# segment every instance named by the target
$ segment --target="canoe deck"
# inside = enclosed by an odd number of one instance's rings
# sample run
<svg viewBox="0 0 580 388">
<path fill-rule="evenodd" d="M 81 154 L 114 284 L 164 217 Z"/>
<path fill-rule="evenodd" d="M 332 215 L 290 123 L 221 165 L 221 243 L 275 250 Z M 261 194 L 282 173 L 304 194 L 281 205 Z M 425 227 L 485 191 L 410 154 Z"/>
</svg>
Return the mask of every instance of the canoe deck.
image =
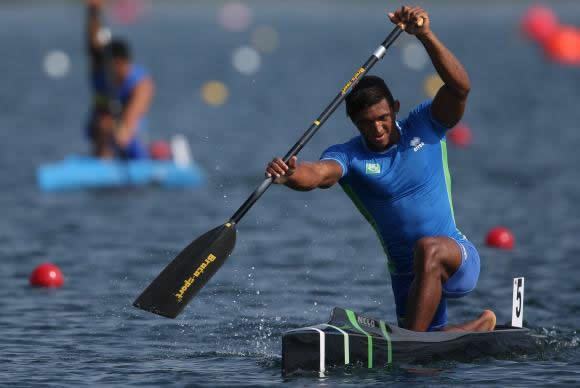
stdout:
<svg viewBox="0 0 580 388">
<path fill-rule="evenodd" d="M 346 309 L 334 308 L 329 323 L 291 330 L 282 335 L 282 374 L 289 375 L 301 371 L 309 371 L 323 373 L 330 368 L 343 367 L 347 365 L 371 368 L 380 368 L 396 363 L 424 363 L 442 360 L 468 360 L 484 356 L 497 356 L 503 354 L 528 352 L 534 349 L 535 342 L 528 328 L 516 328 L 509 326 L 497 326 L 493 332 L 414 332 L 371 318 L 364 317 Z"/>
</svg>

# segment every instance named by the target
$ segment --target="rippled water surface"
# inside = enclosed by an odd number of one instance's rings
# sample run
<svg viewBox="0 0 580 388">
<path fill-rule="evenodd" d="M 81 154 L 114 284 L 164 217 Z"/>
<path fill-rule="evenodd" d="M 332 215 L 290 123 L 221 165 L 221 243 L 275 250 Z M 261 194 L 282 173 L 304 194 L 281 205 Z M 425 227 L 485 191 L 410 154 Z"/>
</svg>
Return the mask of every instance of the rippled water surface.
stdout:
<svg viewBox="0 0 580 388">
<path fill-rule="evenodd" d="M 433 28 L 467 66 L 474 86 L 465 120 L 474 132 L 474 145 L 467 149 L 450 148 L 450 163 L 454 180 L 454 204 L 458 225 L 480 249 L 483 261 L 479 287 L 469 296 L 450 305 L 451 320 L 469 319 L 484 308 L 494 308 L 501 323 L 511 318 L 511 277 L 526 276 L 526 325 L 543 336 L 540 353 L 462 363 L 452 362 L 421 366 L 418 372 L 404 365 L 388 370 L 333 371 L 325 378 L 306 376 L 283 379 L 280 373 L 281 333 L 289 329 L 325 321 L 335 305 L 394 321 L 394 307 L 383 255 L 374 233 L 338 188 L 301 194 L 274 186 L 240 223 L 237 246 L 229 261 L 177 320 L 168 320 L 131 308 L 132 300 L 179 250 L 200 234 L 228 219 L 260 181 L 265 162 L 287 150 L 391 29 L 383 18 L 384 2 L 254 2 L 252 27 L 268 24 L 278 30 L 280 45 L 276 52 L 263 55 L 261 71 L 251 76 L 240 75 L 231 65 L 231 51 L 251 41 L 251 32 L 226 33 L 215 22 L 218 4 L 155 2 L 150 14 L 137 25 L 115 28 L 134 42 L 137 59 L 150 68 L 157 82 L 157 96 L 151 117 L 153 138 L 183 132 L 191 141 L 196 160 L 209 173 L 208 185 L 194 191 L 132 190 L 45 195 L 36 188 L 34 174 L 38 165 L 87 148 L 80 132 L 89 100 L 81 35 L 83 10 L 74 2 L 0 4 L 0 70 L 1 182 L 0 199 L 0 308 L 0 384 L 77 386 L 84 385 L 290 385 L 443 384 L 489 384 L 500 386 L 579 383 L 580 350 L 578 346 L 580 213 L 578 101 L 580 97 L 580 68 L 563 67 L 545 61 L 538 49 L 518 36 L 517 21 L 527 4 L 438 2 L 431 5 Z M 387 78 L 406 112 L 424 99 L 421 85 L 432 69 L 410 70 L 401 63 L 401 44 L 412 41 L 405 35 L 373 72 Z M 315 159 L 327 145 L 345 140 L 354 133 L 341 108 L 303 151 L 303 159 Z M 57 291 L 28 288 L 27 279 L 33 267 L 46 260 L 59 264 L 66 276 L 66 285 Z M 49 79 L 42 71 L 42 58 L 51 49 L 65 50 L 71 57 L 71 74 L 60 80 Z M 511 227 L 517 238 L 517 248 L 506 253 L 483 246 L 486 230 L 499 224 Z M 224 81 L 231 90 L 226 106 L 207 107 L 198 96 L 202 83 L 214 79 Z M 574 2 L 558 2 L 555 9 L 565 22 L 580 24 L 580 7 Z"/>
</svg>

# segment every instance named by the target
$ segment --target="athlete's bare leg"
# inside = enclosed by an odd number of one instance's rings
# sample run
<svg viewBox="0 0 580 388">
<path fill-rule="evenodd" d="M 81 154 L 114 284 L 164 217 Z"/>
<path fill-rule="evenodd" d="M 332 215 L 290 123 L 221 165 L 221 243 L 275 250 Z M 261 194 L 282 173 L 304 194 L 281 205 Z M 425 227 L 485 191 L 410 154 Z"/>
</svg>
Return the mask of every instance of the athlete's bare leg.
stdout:
<svg viewBox="0 0 580 388">
<path fill-rule="evenodd" d="M 93 148 L 93 155 L 99 158 L 108 159 L 114 158 L 115 154 L 113 148 L 111 147 L 113 122 L 111 116 L 107 114 L 100 114 L 93 124 L 92 134 Z"/>
<path fill-rule="evenodd" d="M 455 241 L 447 237 L 427 237 L 419 240 L 415 245 L 414 258 L 414 267 L 415 277 L 411 286 L 407 303 L 405 324 L 409 330 L 420 331 L 426 331 L 431 323 L 441 300 L 442 294 L 442 286 L 457 270 L 461 266 L 462 258 L 460 249 Z"/>
</svg>

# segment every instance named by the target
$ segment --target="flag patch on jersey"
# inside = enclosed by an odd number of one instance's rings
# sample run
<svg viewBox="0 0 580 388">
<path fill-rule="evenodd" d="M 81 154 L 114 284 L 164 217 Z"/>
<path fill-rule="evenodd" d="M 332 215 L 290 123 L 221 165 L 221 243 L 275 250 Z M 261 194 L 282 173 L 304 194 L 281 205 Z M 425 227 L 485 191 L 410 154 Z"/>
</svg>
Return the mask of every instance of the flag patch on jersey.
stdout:
<svg viewBox="0 0 580 388">
<path fill-rule="evenodd" d="M 366 162 L 366 174 L 380 174 L 381 172 L 381 168 L 380 164 L 372 162 Z"/>
</svg>

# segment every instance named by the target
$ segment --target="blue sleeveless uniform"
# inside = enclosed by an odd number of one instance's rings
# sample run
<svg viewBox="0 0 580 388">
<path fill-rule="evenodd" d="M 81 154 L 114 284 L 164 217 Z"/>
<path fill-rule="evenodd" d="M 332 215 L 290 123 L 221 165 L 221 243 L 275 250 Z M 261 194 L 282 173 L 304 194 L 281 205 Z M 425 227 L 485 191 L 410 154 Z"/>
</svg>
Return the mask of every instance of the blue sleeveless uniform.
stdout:
<svg viewBox="0 0 580 388">
<path fill-rule="evenodd" d="M 138 83 L 149 76 L 149 74 L 144 67 L 132 63 L 129 75 L 120 87 L 117 87 L 115 91 L 116 93 L 115 97 L 120 101 L 123 108 L 126 107 L 132 94 Z M 144 116 L 139 122 L 134 137 L 124 149 L 118 149 L 119 152 L 131 159 L 140 159 L 149 157 L 149 153 L 146 145 L 139 137 L 146 129 L 147 125 L 147 121 Z M 100 71 L 93 74 L 92 79 L 92 86 L 95 97 L 95 106 L 98 110 L 100 106 L 106 106 L 107 99 L 109 95 L 107 84 L 107 80 L 104 72 Z M 93 112 L 89 124 L 88 133 L 90 137 L 91 125 L 97 112 Z"/>
<path fill-rule="evenodd" d="M 408 292 L 414 278 L 413 267 L 413 249 L 416 242 L 423 237 L 447 236 L 456 241 L 462 253 L 462 265 L 443 286 L 443 293 L 440 305 L 430 326 L 430 331 L 447 325 L 447 310 L 446 297 L 459 297 L 467 294 L 475 287 L 479 274 L 479 256 L 476 249 L 456 227 L 452 205 L 450 176 L 448 168 L 445 134 L 447 128 L 431 117 L 431 100 L 415 108 L 406 119 L 396 123 L 401 136 L 399 142 L 380 153 L 369 149 L 361 135 L 355 137 L 345 143 L 332 146 L 323 152 L 320 160 L 333 160 L 340 164 L 343 172 L 339 184 L 375 230 L 387 255 L 398 319 L 404 319 Z"/>
</svg>

